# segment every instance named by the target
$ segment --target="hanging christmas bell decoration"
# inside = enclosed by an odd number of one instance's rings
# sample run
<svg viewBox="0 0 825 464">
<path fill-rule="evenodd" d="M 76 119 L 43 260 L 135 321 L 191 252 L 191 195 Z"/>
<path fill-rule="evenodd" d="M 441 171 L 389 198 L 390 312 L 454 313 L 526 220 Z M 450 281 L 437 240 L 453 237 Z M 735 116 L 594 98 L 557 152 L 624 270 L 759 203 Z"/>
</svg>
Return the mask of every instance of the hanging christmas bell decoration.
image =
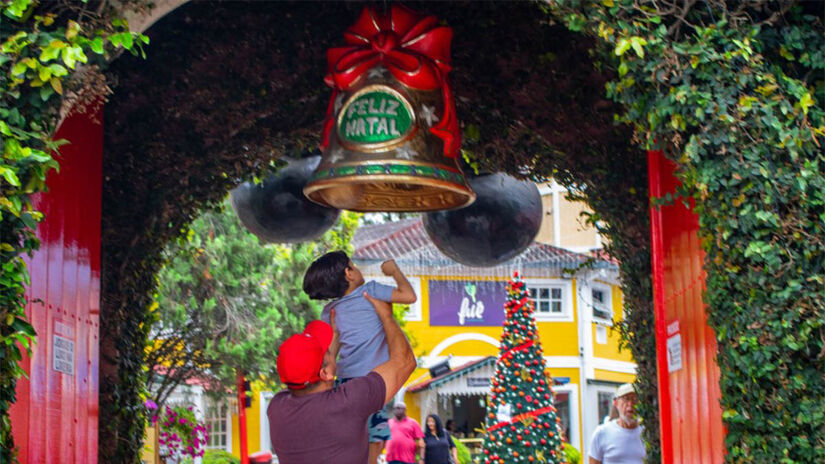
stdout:
<svg viewBox="0 0 825 464">
<path fill-rule="evenodd" d="M 366 6 L 357 22 L 344 33 L 346 46 L 328 50 L 328 72 L 324 80 L 333 90 L 322 136 L 322 162 L 304 189 L 305 196 L 319 204 L 355 211 L 430 211 L 462 207 L 472 203 L 475 196 L 458 164 L 460 134 L 453 96 L 448 81 L 452 29 L 438 25 L 436 16 L 422 16 L 403 6 L 394 5 L 386 15 Z"/>
<path fill-rule="evenodd" d="M 339 214 L 338 210 L 325 207 L 308 201 L 302 192 L 314 169 L 319 165 L 321 157 L 317 155 L 299 160 L 290 160 L 287 165 L 257 185 L 250 182 L 242 184 L 230 192 L 230 196 L 232 207 L 244 226 L 262 241 L 269 243 L 298 243 L 318 238 L 335 223 Z"/>
<path fill-rule="evenodd" d="M 533 182 L 521 181 L 502 173 L 497 173 L 470 178 L 470 185 L 478 196 L 474 204 L 459 210 L 434 212 L 423 215 L 423 224 L 427 233 L 434 244 L 442 253 L 457 262 L 472 267 L 489 267 L 503 263 L 517 256 L 533 242 L 540 228 L 543 210 L 539 190 Z"/>
</svg>

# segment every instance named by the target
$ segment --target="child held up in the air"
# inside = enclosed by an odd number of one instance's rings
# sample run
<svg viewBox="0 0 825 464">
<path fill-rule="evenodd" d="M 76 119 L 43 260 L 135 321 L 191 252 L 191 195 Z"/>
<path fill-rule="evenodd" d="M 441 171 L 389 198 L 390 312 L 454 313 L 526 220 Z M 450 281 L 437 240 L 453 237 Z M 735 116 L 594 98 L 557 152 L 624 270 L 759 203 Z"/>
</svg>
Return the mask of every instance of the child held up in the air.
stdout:
<svg viewBox="0 0 825 464">
<path fill-rule="evenodd" d="M 338 384 L 343 383 L 355 377 L 365 376 L 376 367 L 389 359 L 388 347 L 382 324 L 372 304 L 364 297 L 365 293 L 376 299 L 392 303 L 413 304 L 417 298 L 410 283 L 393 260 L 382 262 L 381 271 L 395 280 L 396 288 L 373 281 L 366 282 L 361 272 L 343 250 L 325 254 L 312 263 L 304 276 L 303 289 L 311 299 L 333 299 L 323 309 L 321 319 L 329 323 L 331 310 L 335 309 L 335 320 L 339 331 L 340 348 L 337 366 Z M 387 413 L 382 409 L 373 414 L 368 420 L 369 434 L 369 463 L 374 464 L 390 435 Z"/>
</svg>

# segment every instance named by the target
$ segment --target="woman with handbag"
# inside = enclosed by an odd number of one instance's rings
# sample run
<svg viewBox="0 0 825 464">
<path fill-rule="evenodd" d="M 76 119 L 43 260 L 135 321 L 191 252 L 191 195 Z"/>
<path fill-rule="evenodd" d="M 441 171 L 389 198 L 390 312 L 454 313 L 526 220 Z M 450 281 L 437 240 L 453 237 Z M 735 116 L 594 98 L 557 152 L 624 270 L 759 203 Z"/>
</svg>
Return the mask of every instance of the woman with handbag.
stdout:
<svg viewBox="0 0 825 464">
<path fill-rule="evenodd" d="M 458 457 L 457 450 L 451 436 L 445 430 L 442 425 L 440 418 L 435 414 L 430 414 L 427 418 L 423 428 L 425 445 L 425 449 L 424 464 L 458 464 Z"/>
</svg>

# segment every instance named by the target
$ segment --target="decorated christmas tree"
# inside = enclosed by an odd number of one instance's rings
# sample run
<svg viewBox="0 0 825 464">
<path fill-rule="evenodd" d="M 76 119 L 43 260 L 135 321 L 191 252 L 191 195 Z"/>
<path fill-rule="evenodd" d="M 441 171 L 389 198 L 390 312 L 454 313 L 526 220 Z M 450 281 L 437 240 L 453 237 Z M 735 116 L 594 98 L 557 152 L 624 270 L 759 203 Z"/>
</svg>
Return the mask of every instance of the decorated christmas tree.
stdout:
<svg viewBox="0 0 825 464">
<path fill-rule="evenodd" d="M 508 297 L 505 306 L 506 316 L 495 374 L 491 382 L 492 390 L 487 405 L 484 435 L 484 464 L 543 463 L 560 464 L 565 462 L 562 446 L 562 436 L 560 423 L 553 405 L 552 381 L 544 375 L 545 364 L 533 312 L 533 305 L 528 296 L 526 287 L 517 272 L 507 286 Z"/>
</svg>

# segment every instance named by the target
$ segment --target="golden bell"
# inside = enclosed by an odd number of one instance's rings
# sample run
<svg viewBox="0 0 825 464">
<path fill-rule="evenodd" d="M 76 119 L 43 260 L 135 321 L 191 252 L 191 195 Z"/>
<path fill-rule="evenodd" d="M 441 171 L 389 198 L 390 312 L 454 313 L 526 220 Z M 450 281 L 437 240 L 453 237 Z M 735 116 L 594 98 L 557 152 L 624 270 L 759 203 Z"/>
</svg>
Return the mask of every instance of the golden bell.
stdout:
<svg viewBox="0 0 825 464">
<path fill-rule="evenodd" d="M 443 113 L 443 100 L 441 91 L 423 91 L 410 88 L 394 79 L 383 66 L 378 65 L 368 71 L 360 81 L 347 90 L 340 92 L 334 102 L 334 123 L 320 164 L 302 191 L 310 200 L 326 206 L 360 212 L 386 211 L 391 212 L 430 211 L 458 208 L 471 204 L 476 198 L 456 160 L 445 156 L 443 141 L 429 130 Z"/>
</svg>

